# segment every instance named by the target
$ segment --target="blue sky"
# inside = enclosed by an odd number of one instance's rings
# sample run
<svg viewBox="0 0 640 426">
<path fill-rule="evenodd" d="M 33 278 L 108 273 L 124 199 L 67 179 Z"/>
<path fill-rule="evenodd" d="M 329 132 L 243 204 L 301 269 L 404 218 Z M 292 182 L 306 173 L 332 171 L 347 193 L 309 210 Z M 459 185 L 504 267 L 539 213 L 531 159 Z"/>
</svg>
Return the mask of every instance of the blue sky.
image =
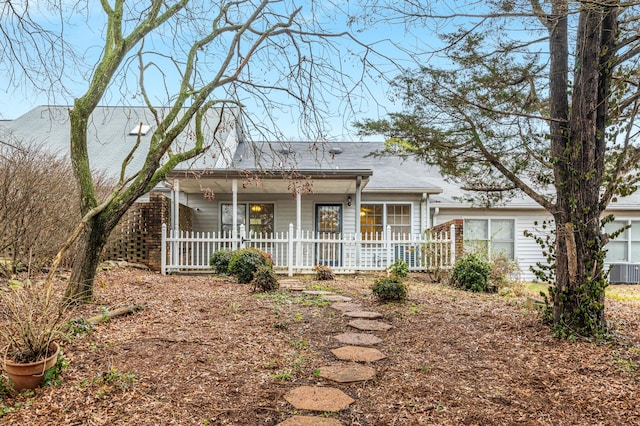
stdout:
<svg viewBox="0 0 640 426">
<path fill-rule="evenodd" d="M 12 119 L 18 117 L 34 107 L 45 104 L 69 105 L 86 87 L 86 76 L 100 53 L 103 35 L 104 19 L 98 2 L 88 2 L 86 8 L 75 10 L 72 18 L 65 25 L 65 39 L 87 60 L 78 66 L 69 63 L 64 87 L 70 92 L 66 94 L 59 88 L 54 86 L 49 93 L 35 91 L 29 85 L 21 84 L 17 87 L 11 85 L 5 73 L 0 73 L 0 119 Z M 328 75 L 321 96 L 326 103 L 324 117 L 328 122 L 326 139 L 342 140 L 355 138 L 347 128 L 354 120 L 385 115 L 388 109 L 396 111 L 399 107 L 388 100 L 386 79 L 398 74 L 397 68 L 381 56 L 369 55 L 368 59 L 376 63 L 378 70 L 367 69 L 370 75 L 364 74 L 365 84 L 352 88 L 351 99 L 348 103 L 345 94 L 338 89 Z M 374 45 L 377 50 L 404 65 L 411 65 L 410 58 L 392 44 L 397 43 L 410 50 L 424 42 L 405 32 L 404 25 L 380 25 L 370 28 L 362 28 L 354 33 L 362 42 Z M 336 44 L 337 50 L 315 51 L 320 55 L 328 57 L 332 65 L 340 68 L 344 74 L 341 79 L 360 79 L 364 72 L 359 65 L 361 50 L 358 44 L 345 40 Z M 326 3 L 312 8 L 308 2 L 302 2 L 304 18 L 309 18 L 314 12 L 324 27 L 336 32 L 355 30 L 346 26 L 347 17 L 345 12 Z M 102 101 L 101 105 L 139 104 L 140 100 L 136 90 L 136 79 L 128 74 L 115 77 L 117 82 Z M 281 129 L 284 137 L 293 140 L 307 138 L 297 110 L 284 106 L 270 111 Z M 43 4 L 30 2 L 32 16 L 44 26 L 56 26 L 55 14 L 45 8 L 39 10 L 34 8 Z M 260 64 L 251 64 L 256 73 L 263 73 L 259 77 L 265 79 L 275 71 L 266 64 L 262 71 Z M 258 121 L 262 114 L 259 107 L 251 105 L 252 98 L 244 97 L 248 109 L 254 109 Z M 163 102 L 163 90 L 150 94 L 157 99 L 159 104 Z M 150 76 L 147 81 L 148 87 L 161 86 Z M 168 47 L 160 42 L 159 52 Z M 160 71 L 171 74 L 166 67 Z"/>
</svg>

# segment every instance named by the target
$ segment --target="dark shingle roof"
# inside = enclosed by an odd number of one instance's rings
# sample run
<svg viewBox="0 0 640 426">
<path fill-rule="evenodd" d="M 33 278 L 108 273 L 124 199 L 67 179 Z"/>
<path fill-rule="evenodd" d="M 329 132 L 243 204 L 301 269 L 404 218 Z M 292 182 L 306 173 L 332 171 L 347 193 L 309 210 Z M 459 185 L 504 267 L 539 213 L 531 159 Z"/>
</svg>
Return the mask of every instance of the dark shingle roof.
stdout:
<svg viewBox="0 0 640 426">
<path fill-rule="evenodd" d="M 350 171 L 367 170 L 373 173 L 364 191 L 369 192 L 422 192 L 437 193 L 441 191 L 441 187 L 433 183 L 433 179 L 424 173 L 427 167 L 412 159 L 403 159 L 396 157 L 374 157 L 369 154 L 383 148 L 383 142 L 348 142 L 326 143 L 300 142 L 263 142 L 259 143 L 241 143 L 234 157 L 233 166 L 238 169 L 255 170 L 271 169 L 333 171 L 337 170 Z"/>
</svg>

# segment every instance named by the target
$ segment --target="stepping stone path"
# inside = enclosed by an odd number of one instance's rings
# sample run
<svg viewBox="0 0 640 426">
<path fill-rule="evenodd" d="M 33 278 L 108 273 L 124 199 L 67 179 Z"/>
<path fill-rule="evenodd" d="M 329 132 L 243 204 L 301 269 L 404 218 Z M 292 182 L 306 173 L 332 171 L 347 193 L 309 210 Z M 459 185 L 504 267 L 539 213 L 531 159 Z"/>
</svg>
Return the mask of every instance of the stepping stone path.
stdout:
<svg viewBox="0 0 640 426">
<path fill-rule="evenodd" d="M 361 319 L 349 321 L 348 325 L 357 329 L 365 331 L 386 331 L 392 328 L 392 326 L 386 323 L 380 321 Z"/>
<path fill-rule="evenodd" d="M 362 309 L 362 307 L 361 306 L 354 303 L 347 302 L 343 302 L 341 303 L 333 303 L 331 306 L 332 308 L 343 312 L 354 311 Z"/>
<path fill-rule="evenodd" d="M 339 421 L 334 419 L 322 417 L 314 416 L 304 416 L 296 415 L 278 424 L 277 426 L 340 426 L 344 424 Z"/>
<path fill-rule="evenodd" d="M 376 349 L 359 346 L 346 346 L 332 350 L 331 351 L 338 359 L 351 361 L 368 362 L 374 362 L 386 358 L 386 356 L 380 351 Z"/>
<path fill-rule="evenodd" d="M 375 345 L 380 343 L 384 340 L 372 334 L 362 333 L 352 333 L 343 333 L 332 337 L 340 342 L 344 344 L 360 346 L 361 345 Z"/>
<path fill-rule="evenodd" d="M 349 383 L 361 381 L 372 380 L 376 374 L 375 369 L 358 364 L 352 364 L 348 365 L 335 365 L 320 367 L 319 372 L 319 376 L 339 383 Z"/>
<path fill-rule="evenodd" d="M 293 291 L 299 292 L 304 290 L 304 288 L 301 283 L 297 280 L 279 280 L 278 282 L 281 288 L 288 290 Z"/>
<path fill-rule="evenodd" d="M 382 318 L 381 314 L 377 312 L 367 311 L 349 311 L 344 313 L 344 315 L 350 317 L 354 318 L 371 319 L 377 319 Z"/>
<path fill-rule="evenodd" d="M 346 332 L 332 337 L 346 346 L 330 350 L 340 360 L 351 362 L 347 364 L 338 364 L 319 367 L 319 377 L 338 383 L 349 383 L 373 380 L 376 375 L 375 369 L 369 366 L 358 364 L 358 362 L 372 363 L 387 357 L 380 351 L 366 346 L 382 343 L 382 339 L 374 334 Z M 363 310 L 362 306 L 351 302 L 352 298 L 320 290 L 304 290 L 299 281 L 291 279 L 280 281 L 281 287 L 293 291 L 300 291 L 304 294 L 317 296 L 332 302 L 331 307 L 344 313 L 346 317 L 357 318 L 347 323 L 351 327 L 366 331 L 388 331 L 392 326 L 376 319 L 383 318 L 380 313 Z M 298 410 L 318 411 L 323 413 L 340 411 L 348 408 L 355 400 L 337 388 L 326 386 L 301 386 L 291 390 L 284 396 L 285 400 Z M 326 417 L 307 415 L 295 415 L 278 424 L 278 426 L 336 426 L 344 424 L 338 420 Z"/>
<path fill-rule="evenodd" d="M 302 386 L 292 390 L 283 397 L 298 410 L 305 410 L 320 411 L 325 412 L 329 411 L 333 412 L 345 409 L 356 401 L 337 388 L 318 386 Z"/>
<path fill-rule="evenodd" d="M 323 298 L 321 299 L 327 300 L 333 302 L 349 302 L 353 299 L 352 298 L 344 296 L 338 295 L 326 295 L 321 297 Z"/>
</svg>

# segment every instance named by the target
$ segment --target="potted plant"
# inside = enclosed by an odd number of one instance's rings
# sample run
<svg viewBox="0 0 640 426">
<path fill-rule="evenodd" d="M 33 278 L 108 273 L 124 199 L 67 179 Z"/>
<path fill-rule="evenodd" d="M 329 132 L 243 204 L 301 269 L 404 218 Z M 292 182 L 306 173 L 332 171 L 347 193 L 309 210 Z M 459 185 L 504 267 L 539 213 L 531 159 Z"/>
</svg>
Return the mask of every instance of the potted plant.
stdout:
<svg viewBox="0 0 640 426">
<path fill-rule="evenodd" d="M 55 365 L 60 349 L 58 340 L 62 334 L 65 306 L 59 298 L 55 297 L 51 283 L 33 283 L 28 280 L 22 282 L 13 280 L 0 285 L 0 335 L 3 339 L 2 360 L 2 366 L 12 382 L 15 390 L 33 389 L 41 384 L 45 371 Z"/>
</svg>

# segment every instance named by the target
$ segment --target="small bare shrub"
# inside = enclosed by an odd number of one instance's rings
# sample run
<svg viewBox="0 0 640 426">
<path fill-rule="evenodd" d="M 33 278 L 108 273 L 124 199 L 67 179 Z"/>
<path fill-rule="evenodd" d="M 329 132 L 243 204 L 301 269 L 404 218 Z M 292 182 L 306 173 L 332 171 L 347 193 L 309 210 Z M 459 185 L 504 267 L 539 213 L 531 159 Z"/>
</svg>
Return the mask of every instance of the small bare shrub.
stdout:
<svg viewBox="0 0 640 426">
<path fill-rule="evenodd" d="M 279 284 L 276 276 L 273 270 L 270 266 L 260 266 L 257 270 L 253 275 L 253 291 L 255 292 L 259 291 L 264 292 L 274 291 L 279 288 Z"/>
<path fill-rule="evenodd" d="M 315 275 L 315 279 L 320 281 L 325 280 L 334 280 L 334 274 L 332 270 L 328 265 L 324 265 L 316 264 L 314 267 Z"/>
<path fill-rule="evenodd" d="M 4 356 L 19 362 L 32 362 L 41 359 L 47 355 L 51 343 L 63 336 L 65 306 L 62 301 L 62 295 L 54 291 L 51 284 L 35 283 L 26 280 L 22 282 L 9 281 L 0 287 L 0 322 L 4 324 L 0 329 L 0 334 L 4 341 Z"/>
</svg>

